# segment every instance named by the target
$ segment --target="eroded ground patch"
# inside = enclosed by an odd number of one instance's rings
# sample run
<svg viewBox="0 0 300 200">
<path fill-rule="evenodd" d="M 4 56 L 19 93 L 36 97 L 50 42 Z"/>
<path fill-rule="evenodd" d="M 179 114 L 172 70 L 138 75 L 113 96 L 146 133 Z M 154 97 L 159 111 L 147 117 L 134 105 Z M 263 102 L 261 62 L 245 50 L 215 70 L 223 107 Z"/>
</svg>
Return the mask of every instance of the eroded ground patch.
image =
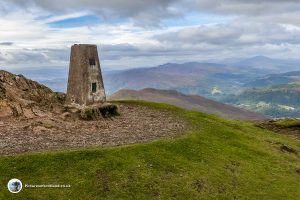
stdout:
<svg viewBox="0 0 300 200">
<path fill-rule="evenodd" d="M 161 138 L 172 138 L 182 134 L 187 127 L 186 122 L 171 112 L 152 108 L 140 105 L 123 103 L 119 105 L 121 115 L 113 118 L 102 119 L 95 121 L 90 121 L 74 120 L 66 121 L 56 116 L 31 119 L 21 118 L 12 118 L 0 119 L 0 155 L 9 155 L 21 153 L 48 150 L 99 146 L 114 146 L 126 144 L 139 143 L 150 141 Z"/>
</svg>

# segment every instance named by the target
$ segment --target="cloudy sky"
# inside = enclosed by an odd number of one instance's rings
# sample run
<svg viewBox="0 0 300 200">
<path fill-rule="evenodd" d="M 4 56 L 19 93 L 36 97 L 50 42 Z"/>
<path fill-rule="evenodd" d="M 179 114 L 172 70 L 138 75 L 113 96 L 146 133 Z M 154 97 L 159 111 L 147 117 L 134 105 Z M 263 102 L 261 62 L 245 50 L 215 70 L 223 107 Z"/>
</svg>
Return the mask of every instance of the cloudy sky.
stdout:
<svg viewBox="0 0 300 200">
<path fill-rule="evenodd" d="M 168 62 L 177 62 L 215 60 L 230 58 L 239 58 L 263 55 L 275 58 L 299 58 L 300 52 L 300 0 L 254 0 L 250 1 L 238 0 L 153 0 L 149 1 L 141 0 L 9 0 L 0 0 L 0 68 L 45 67 L 55 66 L 66 67 L 68 63 L 70 46 L 75 43 L 93 43 L 98 45 L 102 66 L 106 69 L 117 69 L 152 66 Z"/>
</svg>

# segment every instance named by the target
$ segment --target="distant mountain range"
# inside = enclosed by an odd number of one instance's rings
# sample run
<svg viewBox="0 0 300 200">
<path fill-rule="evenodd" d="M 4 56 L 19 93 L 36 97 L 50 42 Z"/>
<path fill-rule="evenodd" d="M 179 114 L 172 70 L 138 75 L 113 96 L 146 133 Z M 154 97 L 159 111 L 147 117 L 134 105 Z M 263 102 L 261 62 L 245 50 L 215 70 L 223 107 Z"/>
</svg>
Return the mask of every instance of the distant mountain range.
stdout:
<svg viewBox="0 0 300 200">
<path fill-rule="evenodd" d="M 181 64 L 169 63 L 155 67 L 147 68 L 141 68 L 125 70 L 107 70 L 107 66 L 103 72 L 106 89 L 110 94 L 121 89 L 141 89 L 146 87 L 150 87 L 166 89 L 176 89 L 183 92 L 195 94 L 201 94 L 206 96 L 210 96 L 211 90 L 215 87 L 224 87 L 220 89 L 227 93 L 226 87 L 232 86 L 234 91 L 245 84 L 265 75 L 270 74 L 275 74 L 299 70 L 299 65 L 300 61 L 294 60 L 284 60 L 274 59 L 262 56 L 257 56 L 242 60 L 226 62 L 219 64 L 213 63 L 190 62 Z M 34 80 L 42 82 L 55 90 L 64 92 L 66 89 L 68 71 L 68 67 L 34 68 L 26 68 L 11 70 L 13 73 L 22 74 Z"/>
<path fill-rule="evenodd" d="M 270 72 L 271 71 L 275 73 L 285 72 L 299 70 L 299 65 L 300 61 L 298 60 L 287 60 L 275 59 L 263 56 L 254 56 L 256 57 L 249 58 L 233 63 L 234 66 L 244 67 L 248 67 L 255 68 L 268 71 Z"/>
<path fill-rule="evenodd" d="M 291 84 L 300 82 L 300 69 L 299 65 L 300 61 L 294 60 L 284 60 L 274 59 L 262 56 L 258 56 L 242 60 L 226 62 L 220 64 L 214 63 L 189 62 L 180 64 L 174 63 L 167 63 L 159 66 L 147 68 L 140 68 L 124 70 L 105 70 L 102 72 L 107 95 L 111 95 L 117 91 L 124 89 L 140 90 L 146 88 L 153 88 L 167 90 L 175 90 L 185 94 L 198 95 L 221 102 L 230 103 L 240 106 L 241 102 L 237 101 L 228 101 L 228 97 L 234 97 L 239 98 L 238 96 L 243 94 L 244 91 L 250 91 L 254 88 L 253 93 L 257 92 L 256 89 L 269 87 L 281 84 Z M 62 68 L 54 67 L 56 68 L 36 69 L 27 69 L 11 70 L 15 73 L 23 74 L 32 79 L 40 82 L 46 85 L 56 91 L 60 91 L 65 92 L 67 87 L 67 81 L 68 67 Z M 252 106 L 248 106 L 247 109 L 267 113 L 260 109 L 256 109 Z M 276 116 L 287 116 L 282 112 L 276 111 Z M 265 102 L 270 102 L 270 98 Z"/>
<path fill-rule="evenodd" d="M 139 91 L 133 90 L 121 90 L 111 95 L 108 99 L 111 100 L 142 100 L 154 102 L 158 102 L 165 103 L 177 106 L 183 108 L 191 110 L 203 112 L 213 114 L 215 114 L 228 119 L 253 120 L 263 120 L 267 118 L 261 114 L 245 110 L 211 100 L 205 98 L 200 96 L 194 95 L 187 95 L 180 93 L 176 91 L 168 90 L 160 90 L 148 88 Z"/>
<path fill-rule="evenodd" d="M 257 75 L 250 71 L 252 70 L 239 69 L 235 67 L 212 63 L 203 63 L 191 62 L 189 63 L 178 64 L 172 63 L 168 63 L 157 67 L 132 69 L 115 73 L 109 73 L 105 74 L 104 79 L 106 85 L 106 89 L 109 94 L 121 89 L 133 89 L 137 90 L 149 87 L 152 88 L 176 90 L 188 94 L 197 94 L 209 97 L 213 96 L 212 91 L 214 87 L 221 91 L 217 94 L 230 93 L 233 89 L 237 92 L 243 83 L 251 80 Z"/>
<path fill-rule="evenodd" d="M 300 82 L 300 71 L 294 71 L 290 72 L 277 74 L 271 74 L 256 78 L 253 80 L 245 84 L 244 86 L 248 88 L 263 87 L 267 87 L 276 85 L 287 84 L 296 82 Z"/>
<path fill-rule="evenodd" d="M 285 84 L 300 80 L 294 72 L 290 73 L 286 73 L 287 71 L 299 69 L 296 61 L 287 61 L 269 58 L 262 56 L 258 56 L 229 64 L 206 63 L 192 62 L 180 64 L 170 63 L 150 68 L 143 68 L 133 69 L 104 74 L 104 78 L 106 85 L 106 89 L 109 94 L 121 89 L 133 89 L 137 90 L 149 87 L 151 88 L 177 90 L 178 91 L 187 94 L 194 94 L 204 96 L 216 100 L 220 100 L 228 95 L 238 94 L 249 88 L 256 87 L 262 87 L 279 84 Z"/>
</svg>

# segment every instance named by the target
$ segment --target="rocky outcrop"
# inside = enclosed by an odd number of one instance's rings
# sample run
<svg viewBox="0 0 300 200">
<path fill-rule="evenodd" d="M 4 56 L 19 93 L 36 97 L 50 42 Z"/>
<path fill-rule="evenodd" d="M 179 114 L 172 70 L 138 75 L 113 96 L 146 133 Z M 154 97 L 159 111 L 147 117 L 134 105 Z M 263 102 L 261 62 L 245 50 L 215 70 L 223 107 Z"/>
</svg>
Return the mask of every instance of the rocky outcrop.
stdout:
<svg viewBox="0 0 300 200">
<path fill-rule="evenodd" d="M 19 116 L 23 116 L 27 118 L 42 117 L 49 114 L 54 113 L 59 113 L 63 112 L 63 106 L 65 99 L 65 94 L 61 93 L 54 92 L 49 88 L 34 81 L 28 79 L 21 75 L 15 75 L 6 71 L 0 70 L 0 117 Z"/>
<path fill-rule="evenodd" d="M 86 106 L 73 103 L 65 105 L 65 101 L 66 97 L 64 93 L 53 92 L 51 89 L 34 81 L 28 79 L 21 75 L 15 75 L 6 71 L 0 70 L 0 118 L 7 117 L 24 117 L 28 119 L 32 119 L 38 117 L 52 118 L 56 116 L 64 120 L 74 120 L 78 119 L 85 120 L 95 120 L 118 115 L 118 108 L 116 105 L 108 103 L 99 103 Z"/>
</svg>

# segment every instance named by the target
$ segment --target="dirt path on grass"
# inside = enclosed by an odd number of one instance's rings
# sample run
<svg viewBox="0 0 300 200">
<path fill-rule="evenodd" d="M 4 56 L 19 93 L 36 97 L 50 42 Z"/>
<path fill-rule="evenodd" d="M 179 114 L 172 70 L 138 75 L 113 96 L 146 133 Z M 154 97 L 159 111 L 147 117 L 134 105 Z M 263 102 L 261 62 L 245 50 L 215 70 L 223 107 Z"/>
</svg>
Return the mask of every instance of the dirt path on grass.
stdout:
<svg viewBox="0 0 300 200">
<path fill-rule="evenodd" d="M 155 140 L 161 138 L 172 138 L 181 135 L 187 127 L 187 123 L 169 111 L 165 111 L 149 108 L 145 106 L 123 103 L 119 105 L 121 115 L 117 117 L 107 119 L 103 119 L 95 121 L 83 121 L 79 120 L 71 121 L 65 121 L 56 116 L 32 119 L 20 118 L 12 118 L 0 119 L 0 155 L 10 155 L 27 152 L 76 148 L 100 146 L 115 146 L 127 144 L 140 143 Z"/>
<path fill-rule="evenodd" d="M 258 122 L 256 125 L 261 128 L 267 129 L 274 132 L 282 134 L 287 135 L 293 136 L 299 139 L 300 139 L 300 127 L 298 126 L 287 127 L 276 124 L 276 120 L 270 120 L 266 121 Z"/>
</svg>

